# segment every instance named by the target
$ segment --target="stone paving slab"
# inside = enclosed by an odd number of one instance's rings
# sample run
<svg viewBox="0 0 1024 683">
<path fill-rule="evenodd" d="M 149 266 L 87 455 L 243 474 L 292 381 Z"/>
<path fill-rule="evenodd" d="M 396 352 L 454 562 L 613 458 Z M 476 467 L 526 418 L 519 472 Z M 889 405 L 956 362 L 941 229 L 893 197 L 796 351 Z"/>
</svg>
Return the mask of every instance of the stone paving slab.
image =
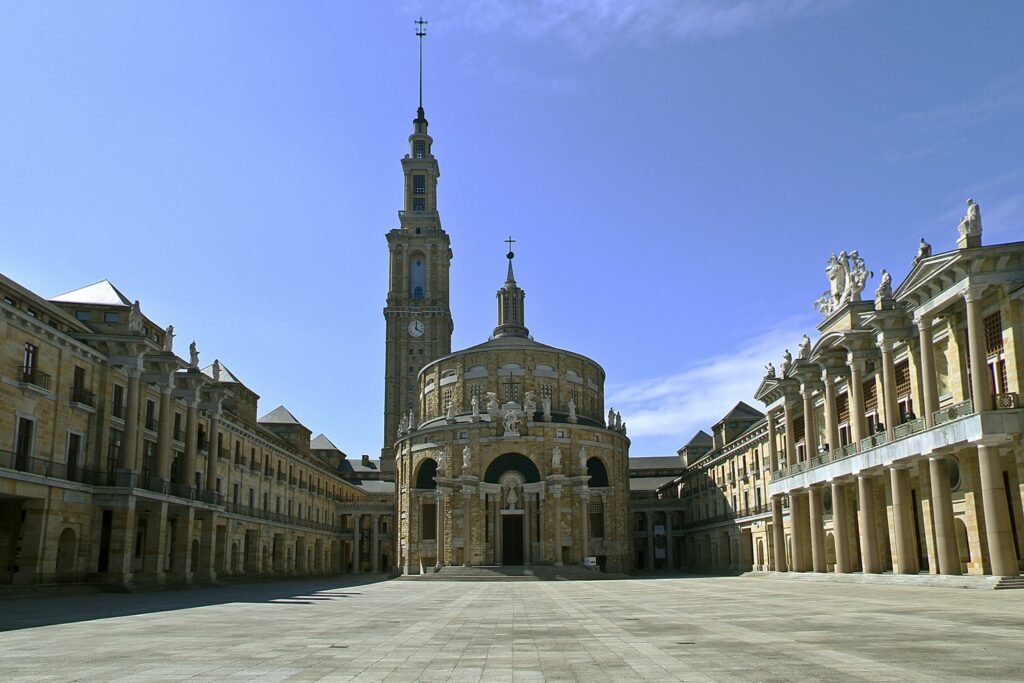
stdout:
<svg viewBox="0 0 1024 683">
<path fill-rule="evenodd" d="M 106 594 L 0 600 L 0 680 L 73 681 L 570 681 L 593 680 L 633 681 L 952 680 L 1021 680 L 1024 666 L 1024 591 L 986 592 L 941 588 L 769 581 L 740 577 L 718 578 L 659 578 L 593 582 L 509 582 L 307 581 L 141 594 Z"/>
</svg>

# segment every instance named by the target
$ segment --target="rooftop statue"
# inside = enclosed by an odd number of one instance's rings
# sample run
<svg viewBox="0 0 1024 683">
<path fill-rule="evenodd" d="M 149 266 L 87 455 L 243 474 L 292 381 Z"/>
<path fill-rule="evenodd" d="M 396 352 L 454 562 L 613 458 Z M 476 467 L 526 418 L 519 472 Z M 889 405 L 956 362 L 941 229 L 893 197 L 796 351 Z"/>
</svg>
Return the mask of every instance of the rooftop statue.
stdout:
<svg viewBox="0 0 1024 683">
<path fill-rule="evenodd" d="M 144 323 L 139 300 L 135 300 L 131 307 L 129 314 L 129 332 L 137 334 L 144 334 Z"/>
<path fill-rule="evenodd" d="M 867 270 L 864 261 L 859 255 L 858 251 L 854 250 L 848 254 L 844 250 L 837 256 L 833 253 L 829 258 L 826 265 L 826 275 L 829 281 L 829 289 L 825 291 L 823 295 L 814 302 L 814 308 L 822 313 L 826 317 L 837 311 L 849 302 L 861 300 L 861 294 L 865 287 L 867 278 L 874 276 L 872 272 Z"/>
<path fill-rule="evenodd" d="M 561 469 L 561 458 L 562 456 L 560 447 L 556 445 L 552 452 L 552 466 L 553 470 L 558 471 Z"/>
<path fill-rule="evenodd" d="M 168 352 L 172 352 L 173 350 L 174 326 L 169 324 L 165 331 L 163 343 L 163 351 Z"/>
<path fill-rule="evenodd" d="M 464 447 L 462 455 L 463 455 L 463 470 L 471 468 L 471 463 L 472 453 L 471 449 L 468 445 Z"/>
<path fill-rule="evenodd" d="M 886 270 L 882 268 L 880 283 L 875 293 L 875 299 L 891 299 L 893 294 L 892 289 L 892 279 L 890 273 Z"/>
<path fill-rule="evenodd" d="M 798 348 L 798 358 L 804 360 L 809 359 L 811 350 L 811 341 L 807 334 L 804 334 Z"/>
<path fill-rule="evenodd" d="M 958 227 L 960 237 L 981 235 L 982 231 L 979 205 L 969 198 L 966 202 L 968 208 L 966 214 L 961 220 Z"/>
<path fill-rule="evenodd" d="M 189 369 L 199 369 L 199 354 L 196 342 L 193 340 L 190 344 L 189 348 L 190 352 L 190 362 Z"/>
<path fill-rule="evenodd" d="M 454 399 L 449 401 L 446 413 L 446 420 L 451 422 L 455 420 L 456 414 L 456 408 Z"/>
<path fill-rule="evenodd" d="M 918 252 L 913 262 L 914 267 L 922 260 L 931 256 L 932 254 L 932 246 L 921 237 Z"/>
<path fill-rule="evenodd" d="M 519 436 L 518 428 L 519 420 L 518 413 L 514 410 L 509 410 L 505 412 L 503 420 L 504 428 L 504 436 Z"/>
<path fill-rule="evenodd" d="M 214 382 L 215 381 L 220 383 L 222 371 L 222 367 L 219 359 L 215 359 L 212 370 Z"/>
<path fill-rule="evenodd" d="M 769 362 L 765 365 L 765 377 L 774 378 L 776 377 L 776 371 L 773 363 Z"/>
<path fill-rule="evenodd" d="M 790 351 L 786 349 L 783 355 L 783 361 L 781 365 L 781 373 L 783 377 L 785 377 L 792 365 L 792 355 Z"/>
</svg>

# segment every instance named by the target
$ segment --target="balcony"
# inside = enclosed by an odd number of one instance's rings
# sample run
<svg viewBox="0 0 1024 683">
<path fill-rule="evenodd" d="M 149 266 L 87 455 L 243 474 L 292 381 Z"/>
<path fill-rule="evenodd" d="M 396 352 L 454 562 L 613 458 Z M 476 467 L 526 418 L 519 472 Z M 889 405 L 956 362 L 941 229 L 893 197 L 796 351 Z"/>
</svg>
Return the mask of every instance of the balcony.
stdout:
<svg viewBox="0 0 1024 683">
<path fill-rule="evenodd" d="M 89 408 L 95 408 L 96 402 L 95 394 L 79 386 L 73 386 L 70 392 L 70 403 Z"/>
<path fill-rule="evenodd" d="M 967 401 L 935 412 L 936 422 L 934 427 L 926 430 L 921 419 L 908 422 L 894 429 L 895 438 L 889 442 L 882 433 L 862 440 L 860 450 L 853 444 L 819 456 L 808 462 L 802 462 L 791 468 L 783 468 L 776 472 L 769 487 L 769 495 L 776 495 L 794 489 L 827 482 L 837 477 L 854 475 L 873 468 L 890 466 L 895 462 L 907 462 L 950 447 L 963 447 L 975 444 L 987 437 L 1017 434 L 1024 430 L 1024 409 L 1002 409 L 973 413 L 971 401 Z"/>
<path fill-rule="evenodd" d="M 51 376 L 41 371 L 36 366 L 23 366 L 18 366 L 18 381 L 25 385 L 33 386 L 46 391 L 50 391 L 52 379 Z"/>
</svg>

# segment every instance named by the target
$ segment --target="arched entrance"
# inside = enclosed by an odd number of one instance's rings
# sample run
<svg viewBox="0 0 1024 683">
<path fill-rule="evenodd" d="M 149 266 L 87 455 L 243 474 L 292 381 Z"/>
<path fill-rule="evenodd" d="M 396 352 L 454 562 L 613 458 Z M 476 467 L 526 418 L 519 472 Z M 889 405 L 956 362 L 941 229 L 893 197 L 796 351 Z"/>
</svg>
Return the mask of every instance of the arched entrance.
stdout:
<svg viewBox="0 0 1024 683">
<path fill-rule="evenodd" d="M 530 501 L 535 494 L 526 492 L 523 486 L 540 481 L 540 473 L 532 460 L 519 453 L 506 453 L 494 459 L 487 467 L 484 476 L 484 482 L 493 486 L 488 494 L 488 519 L 484 522 L 488 531 L 493 529 L 493 538 L 488 533 L 490 547 L 487 554 L 501 565 L 520 565 L 531 563 L 531 529 L 537 525 L 537 504 Z"/>
<path fill-rule="evenodd" d="M 56 572 L 59 579 L 67 579 L 72 577 L 75 569 L 75 557 L 77 549 L 77 538 L 73 529 L 69 528 L 65 528 L 60 535 L 58 542 L 56 565 Z"/>
</svg>

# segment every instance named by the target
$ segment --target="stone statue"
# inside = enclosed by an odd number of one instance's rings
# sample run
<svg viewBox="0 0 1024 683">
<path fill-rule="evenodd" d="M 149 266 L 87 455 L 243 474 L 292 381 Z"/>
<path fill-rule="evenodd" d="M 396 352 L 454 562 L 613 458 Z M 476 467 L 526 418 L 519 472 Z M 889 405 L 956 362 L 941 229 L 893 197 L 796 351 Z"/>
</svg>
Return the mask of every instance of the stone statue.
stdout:
<svg viewBox="0 0 1024 683">
<path fill-rule="evenodd" d="M 465 470 L 471 468 L 471 461 L 472 453 L 471 449 L 468 445 L 464 447 L 462 454 L 463 458 L 463 469 Z"/>
<path fill-rule="evenodd" d="M 214 381 L 219 382 L 221 381 L 222 367 L 219 359 L 215 359 L 212 368 L 213 377 Z"/>
<path fill-rule="evenodd" d="M 561 467 L 561 451 L 560 447 L 556 445 L 552 452 L 552 467 L 554 471 L 560 471 Z"/>
<path fill-rule="evenodd" d="M 499 410 L 499 406 L 496 394 L 495 392 L 487 392 L 486 397 L 487 398 L 486 407 L 489 414 L 496 415 Z"/>
<path fill-rule="evenodd" d="M 922 260 L 931 256 L 932 254 L 932 246 L 921 237 L 917 255 L 913 262 L 914 267 Z"/>
<path fill-rule="evenodd" d="M 811 341 L 808 335 L 804 334 L 798 348 L 798 359 L 806 360 L 810 358 L 811 348 Z"/>
<path fill-rule="evenodd" d="M 969 198 L 966 202 L 968 208 L 966 214 L 961 220 L 958 226 L 959 235 L 961 238 L 969 236 L 980 236 L 982 231 L 979 205 Z"/>
<path fill-rule="evenodd" d="M 765 366 L 765 377 L 774 378 L 776 377 L 776 371 L 774 366 L 772 362 L 768 362 Z"/>
<path fill-rule="evenodd" d="M 890 273 L 886 270 L 882 268 L 880 282 L 876 290 L 875 295 L 876 300 L 885 299 L 891 299 L 893 294 L 892 289 L 892 279 Z"/>
<path fill-rule="evenodd" d="M 471 404 L 472 414 L 473 418 L 479 418 L 479 398 L 474 394 L 471 398 Z"/>
<path fill-rule="evenodd" d="M 455 400 L 450 400 L 447 408 L 446 415 L 446 420 L 450 422 L 455 422 L 456 413 Z"/>
<path fill-rule="evenodd" d="M 616 417 L 615 421 L 616 429 L 621 430 L 619 431 L 624 431 L 624 424 L 622 420 L 621 412 L 616 411 Z"/>
<path fill-rule="evenodd" d="M 129 314 L 129 332 L 137 334 L 144 334 L 144 324 L 139 300 L 136 300 L 132 305 Z"/>
<path fill-rule="evenodd" d="M 544 396 L 542 399 L 542 404 L 543 416 L 546 421 L 550 421 L 551 417 L 551 401 L 550 397 Z"/>
<path fill-rule="evenodd" d="M 608 416 L 607 421 L 607 429 L 615 429 L 615 412 L 613 408 L 609 408 Z"/>
<path fill-rule="evenodd" d="M 528 421 L 533 421 L 534 415 L 536 411 L 536 403 L 534 399 L 532 391 L 526 391 L 524 395 L 524 400 L 523 409 L 525 413 L 525 416 Z"/>
<path fill-rule="evenodd" d="M 783 361 L 781 365 L 781 373 L 784 378 L 789 371 L 792 365 L 792 356 L 791 352 L 786 348 L 783 355 Z"/>
<path fill-rule="evenodd" d="M 587 472 L 587 458 L 586 447 L 582 446 L 579 451 L 578 456 L 579 463 L 579 467 L 582 472 Z"/>
<path fill-rule="evenodd" d="M 519 436 L 518 426 L 519 418 L 515 410 L 509 410 L 505 412 L 503 420 L 504 426 L 504 436 Z"/>
<path fill-rule="evenodd" d="M 446 450 L 440 450 L 437 456 L 437 471 L 440 473 L 446 471 L 447 463 L 447 455 Z"/>
<path fill-rule="evenodd" d="M 626 423 L 622 421 L 621 426 L 621 431 L 624 436 L 627 434 L 627 430 Z"/>
<path fill-rule="evenodd" d="M 854 250 L 848 254 L 844 250 L 837 256 L 833 253 L 829 258 L 826 265 L 826 272 L 829 282 L 829 289 L 825 291 L 823 295 L 814 302 L 814 308 L 827 317 L 851 301 L 859 301 L 867 279 L 873 275 L 866 267 L 864 261 L 859 255 L 858 251 Z"/>
<path fill-rule="evenodd" d="M 195 370 L 199 369 L 199 354 L 196 342 L 193 340 L 190 344 L 189 348 L 190 354 L 190 363 L 189 368 Z"/>
<path fill-rule="evenodd" d="M 163 342 L 163 351 L 168 352 L 173 352 L 173 340 L 175 335 L 173 325 L 168 325 L 165 331 Z"/>
<path fill-rule="evenodd" d="M 408 427 L 409 431 L 414 431 L 416 428 L 416 424 L 414 414 L 412 409 L 410 409 L 408 415 Z"/>
<path fill-rule="evenodd" d="M 509 492 L 507 496 L 508 509 L 513 511 L 517 509 L 517 505 L 519 498 L 517 489 L 514 485 L 509 487 Z"/>
<path fill-rule="evenodd" d="M 574 423 L 577 421 L 577 414 L 576 403 L 571 397 L 568 402 L 568 409 L 569 413 L 568 418 L 569 422 Z"/>
</svg>

